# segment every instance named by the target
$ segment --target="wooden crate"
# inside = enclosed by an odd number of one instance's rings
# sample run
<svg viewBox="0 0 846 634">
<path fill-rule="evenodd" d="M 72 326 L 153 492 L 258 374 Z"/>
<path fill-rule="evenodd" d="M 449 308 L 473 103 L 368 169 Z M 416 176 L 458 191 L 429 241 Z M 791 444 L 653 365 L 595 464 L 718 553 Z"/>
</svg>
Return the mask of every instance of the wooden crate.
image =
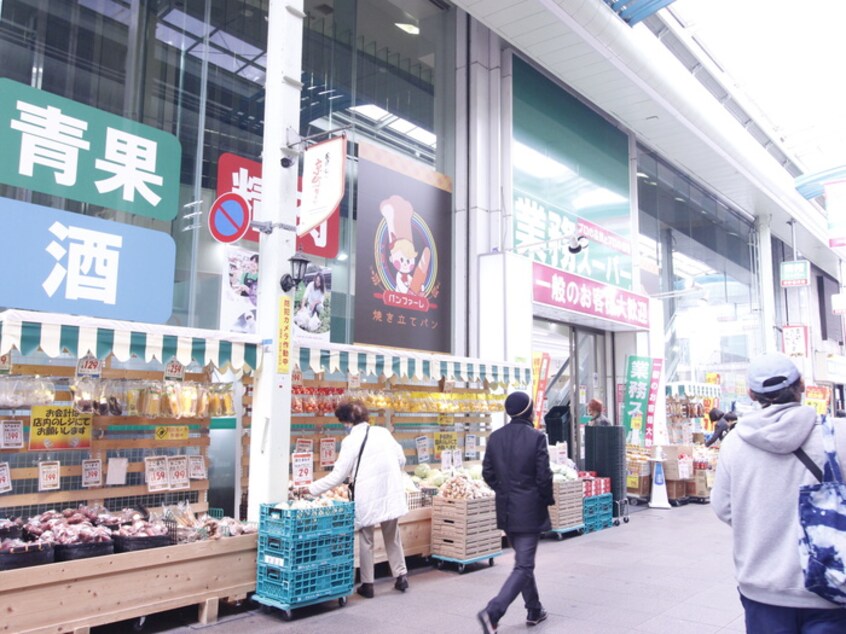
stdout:
<svg viewBox="0 0 846 634">
<path fill-rule="evenodd" d="M 557 482 L 553 484 L 553 493 L 555 500 L 555 504 L 548 507 L 552 529 L 555 530 L 583 524 L 583 485 L 581 481 L 577 481 Z"/>
<path fill-rule="evenodd" d="M 492 533 L 483 539 L 480 539 L 469 542 L 465 540 L 444 538 L 438 539 L 433 539 L 432 548 L 432 553 L 439 556 L 462 560 L 471 559 L 500 552 L 502 549 L 501 535 Z"/>
<path fill-rule="evenodd" d="M 200 623 L 207 624 L 217 620 L 218 603 L 222 599 L 241 600 L 256 588 L 256 534 L 57 563 L 1 572 L 0 605 L 4 606 L 0 632 L 27 634 L 64 633 L 87 634 L 91 627 L 139 617 L 194 604 L 198 605 Z"/>
<path fill-rule="evenodd" d="M 399 528 L 405 556 L 427 556 L 431 554 L 432 534 L 431 530 L 432 510 L 431 506 L 410 511 L 399 520 Z M 376 527 L 374 533 L 374 563 L 380 563 L 389 561 L 380 527 Z M 359 567 L 359 541 L 356 537 L 355 544 L 355 567 Z"/>
<path fill-rule="evenodd" d="M 501 533 L 496 527 L 496 519 L 495 500 L 494 496 L 470 500 L 455 500 L 437 496 L 433 501 L 432 528 L 432 554 L 455 559 L 470 559 L 501 551 Z"/>
</svg>

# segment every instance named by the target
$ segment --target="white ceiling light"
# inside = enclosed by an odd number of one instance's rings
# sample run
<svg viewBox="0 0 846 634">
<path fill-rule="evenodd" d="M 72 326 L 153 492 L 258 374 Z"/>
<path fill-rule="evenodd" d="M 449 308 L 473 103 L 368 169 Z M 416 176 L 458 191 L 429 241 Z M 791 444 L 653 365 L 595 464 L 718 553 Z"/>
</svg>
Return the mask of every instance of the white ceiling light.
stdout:
<svg viewBox="0 0 846 634">
<path fill-rule="evenodd" d="M 395 26 L 406 33 L 412 35 L 419 35 L 420 31 L 419 26 L 409 23 L 395 23 Z"/>
</svg>

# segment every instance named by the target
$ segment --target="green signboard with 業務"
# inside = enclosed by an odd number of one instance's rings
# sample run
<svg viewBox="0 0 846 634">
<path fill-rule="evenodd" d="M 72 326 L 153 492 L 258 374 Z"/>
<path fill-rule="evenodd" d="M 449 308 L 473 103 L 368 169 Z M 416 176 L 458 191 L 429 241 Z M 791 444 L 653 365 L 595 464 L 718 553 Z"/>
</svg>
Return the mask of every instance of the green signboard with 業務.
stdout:
<svg viewBox="0 0 846 634">
<path fill-rule="evenodd" d="M 180 175 L 181 145 L 175 136 L 152 127 L 4 78 L 0 78 L 0 143 L 5 157 L 0 163 L 0 183 L 161 220 L 172 220 L 177 214 Z"/>
</svg>

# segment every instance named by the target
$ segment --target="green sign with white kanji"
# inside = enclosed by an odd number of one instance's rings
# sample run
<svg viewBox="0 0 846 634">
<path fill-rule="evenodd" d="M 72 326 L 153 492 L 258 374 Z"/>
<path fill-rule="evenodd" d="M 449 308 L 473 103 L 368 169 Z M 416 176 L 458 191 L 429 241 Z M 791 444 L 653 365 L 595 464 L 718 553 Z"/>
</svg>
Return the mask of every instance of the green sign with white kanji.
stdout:
<svg viewBox="0 0 846 634">
<path fill-rule="evenodd" d="M 181 146 L 175 136 L 152 127 L 4 78 L 0 78 L 0 143 L 5 157 L 0 163 L 0 183 L 162 220 L 173 220 L 178 210 Z"/>
</svg>

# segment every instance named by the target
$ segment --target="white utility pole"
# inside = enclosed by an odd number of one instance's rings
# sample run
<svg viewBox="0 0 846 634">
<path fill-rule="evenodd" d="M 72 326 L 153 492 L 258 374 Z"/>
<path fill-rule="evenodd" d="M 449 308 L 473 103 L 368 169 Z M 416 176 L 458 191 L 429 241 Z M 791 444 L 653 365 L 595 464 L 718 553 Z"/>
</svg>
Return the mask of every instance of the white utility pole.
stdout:
<svg viewBox="0 0 846 634">
<path fill-rule="evenodd" d="M 271 233 L 262 235 L 260 243 L 257 324 L 263 347 L 262 361 L 255 378 L 250 446 L 248 519 L 257 522 L 261 503 L 276 503 L 287 499 L 291 427 L 291 369 L 294 359 L 290 355 L 287 369 L 280 367 L 280 352 L 287 341 L 289 355 L 294 351 L 290 326 L 292 314 L 290 302 L 287 306 L 287 333 L 282 327 L 285 315 L 280 313 L 283 296 L 279 283 L 282 275 L 290 272 L 289 258 L 294 254 L 296 214 L 298 156 L 288 146 L 295 141 L 299 129 L 301 84 L 303 22 L 305 18 L 302 0 L 269 0 L 267 58 L 262 166 L 263 194 L 261 216 L 253 220 L 289 227 L 274 226 Z M 287 168 L 282 165 L 282 158 L 290 159 Z"/>
</svg>

